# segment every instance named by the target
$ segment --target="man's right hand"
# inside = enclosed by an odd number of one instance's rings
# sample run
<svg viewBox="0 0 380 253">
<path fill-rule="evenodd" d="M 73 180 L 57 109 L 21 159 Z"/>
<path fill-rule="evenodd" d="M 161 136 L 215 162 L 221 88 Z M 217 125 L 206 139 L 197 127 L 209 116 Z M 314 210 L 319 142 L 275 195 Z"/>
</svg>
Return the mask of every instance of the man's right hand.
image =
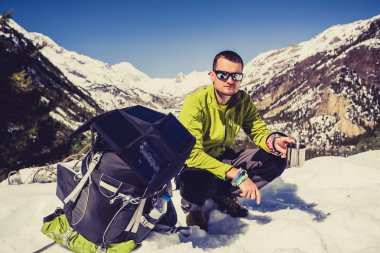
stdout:
<svg viewBox="0 0 380 253">
<path fill-rule="evenodd" d="M 248 178 L 238 186 L 242 192 L 241 191 L 240 196 L 245 198 L 252 199 L 256 199 L 257 204 L 259 205 L 261 201 L 261 194 L 258 188 L 253 181 L 249 178 Z M 226 177 L 230 179 L 232 179 L 237 175 L 238 169 L 233 167 L 226 173 Z"/>
<path fill-rule="evenodd" d="M 261 194 L 258 188 L 254 182 L 249 178 L 248 177 L 245 181 L 238 186 L 242 192 L 240 195 L 242 197 L 250 199 L 256 199 L 257 204 L 259 205 L 261 201 Z"/>
</svg>

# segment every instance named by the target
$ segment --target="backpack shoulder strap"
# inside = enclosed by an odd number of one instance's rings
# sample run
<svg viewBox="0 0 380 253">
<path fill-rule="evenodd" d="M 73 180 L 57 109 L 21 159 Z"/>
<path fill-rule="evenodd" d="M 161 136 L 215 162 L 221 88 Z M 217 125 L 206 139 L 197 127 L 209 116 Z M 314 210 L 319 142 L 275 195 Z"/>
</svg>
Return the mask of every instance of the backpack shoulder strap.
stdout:
<svg viewBox="0 0 380 253">
<path fill-rule="evenodd" d="M 102 156 L 102 154 L 100 151 L 93 156 L 88 169 L 86 173 L 75 188 L 74 189 L 64 200 L 64 204 L 66 204 L 70 201 L 75 202 L 80 192 L 84 186 L 91 174 L 94 169 L 99 162 Z"/>
</svg>

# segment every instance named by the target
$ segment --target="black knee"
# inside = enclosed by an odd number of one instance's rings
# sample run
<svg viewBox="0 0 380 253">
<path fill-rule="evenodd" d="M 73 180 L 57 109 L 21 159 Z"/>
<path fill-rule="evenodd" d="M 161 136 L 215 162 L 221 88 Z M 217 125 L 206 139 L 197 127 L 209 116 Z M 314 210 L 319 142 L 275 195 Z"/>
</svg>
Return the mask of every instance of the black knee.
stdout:
<svg viewBox="0 0 380 253">
<path fill-rule="evenodd" d="M 278 158 L 278 157 L 276 158 L 280 160 L 275 164 L 277 164 L 277 168 L 278 174 L 276 177 L 280 176 L 284 171 L 286 167 L 286 159 L 284 158 Z"/>
<path fill-rule="evenodd" d="M 286 167 L 286 159 L 276 156 L 269 154 L 271 157 L 270 161 L 268 165 L 271 169 L 267 176 L 268 183 L 269 182 L 270 182 L 281 175 L 284 171 Z"/>
<path fill-rule="evenodd" d="M 179 187 L 181 196 L 183 198 L 189 202 L 201 206 L 205 203 L 206 199 L 210 198 L 215 187 L 216 181 L 216 177 L 212 173 L 208 171 L 203 169 L 193 168 L 187 168 L 182 171 L 178 177 L 177 183 L 177 187 Z"/>
<path fill-rule="evenodd" d="M 254 162 L 258 162 L 259 164 L 254 167 L 249 173 L 250 174 L 258 176 L 268 182 L 270 182 L 281 175 L 285 169 L 286 167 L 286 159 L 282 158 L 266 152 L 264 150 L 260 150 L 253 156 L 252 161 Z"/>
</svg>

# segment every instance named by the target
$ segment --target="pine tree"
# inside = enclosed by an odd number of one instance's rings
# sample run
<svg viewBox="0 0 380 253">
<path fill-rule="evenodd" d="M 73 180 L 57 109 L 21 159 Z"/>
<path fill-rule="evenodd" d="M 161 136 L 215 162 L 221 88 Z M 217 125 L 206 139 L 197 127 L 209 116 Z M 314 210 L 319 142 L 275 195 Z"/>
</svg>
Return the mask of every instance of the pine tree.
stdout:
<svg viewBox="0 0 380 253">
<path fill-rule="evenodd" d="M 0 18 L 0 29 L 2 30 L 4 26 L 11 17 L 14 11 L 12 9 L 2 14 Z"/>
</svg>

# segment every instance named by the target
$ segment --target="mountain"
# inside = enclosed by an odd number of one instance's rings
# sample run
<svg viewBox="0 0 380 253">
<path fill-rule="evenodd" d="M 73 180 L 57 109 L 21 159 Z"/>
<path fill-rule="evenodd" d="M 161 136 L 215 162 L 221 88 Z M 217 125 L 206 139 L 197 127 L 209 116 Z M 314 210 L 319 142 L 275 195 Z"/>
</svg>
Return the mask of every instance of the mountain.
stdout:
<svg viewBox="0 0 380 253">
<path fill-rule="evenodd" d="M 0 178 L 2 170 L 59 161 L 73 147 L 63 140 L 76 126 L 93 115 L 106 109 L 137 103 L 141 103 L 160 110 L 178 108 L 186 93 L 208 82 L 207 74 L 194 72 L 187 75 L 180 73 L 174 78 L 161 80 L 148 77 L 127 62 L 111 66 L 64 49 L 60 52 L 48 48 L 54 45 L 41 35 L 30 38 L 12 23 L 8 25 L 0 19 Z M 240 200 L 249 210 L 249 216 L 245 219 L 232 218 L 218 210 L 212 201 L 206 202 L 206 211 L 209 218 L 209 234 L 193 226 L 189 236 L 151 234 L 143 243 L 140 252 L 177 252 L 181 251 L 202 252 L 332 252 L 377 252 L 380 246 L 379 183 L 379 151 L 375 150 L 348 157 L 321 157 L 309 160 L 302 169 L 292 168 L 262 190 L 262 201 L 260 206 L 249 200 Z M 360 144 L 364 150 L 370 148 L 370 141 L 379 135 L 379 16 L 368 20 L 332 27 L 311 40 L 279 50 L 264 53 L 247 64 L 245 71 L 246 78 L 242 88 L 251 94 L 253 99 L 272 129 L 291 133 L 298 132 L 307 139 L 313 152 L 344 154 Z M 51 242 L 40 233 L 41 219 L 61 205 L 55 195 L 56 184 L 28 184 L 8 186 L 5 181 L 0 184 L 0 196 L 3 205 L 0 214 L 2 248 L 3 252 L 17 252 L 34 251 Z M 178 225 L 185 225 L 185 216 L 180 210 L 180 194 L 175 190 L 172 200 L 178 211 Z M 29 168 L 20 172 L 25 181 L 30 180 L 38 169 Z M 54 252 L 67 252 L 55 244 L 49 251 Z M 276 235 L 276 240 L 268 244 L 268 235 Z M 49 50 L 56 52 L 49 55 Z"/>
<path fill-rule="evenodd" d="M 67 156 L 74 144 L 66 141 L 65 137 L 84 121 L 93 115 L 102 111 L 95 101 L 82 90 L 68 80 L 59 69 L 40 53 L 39 48 L 34 45 L 20 33 L 9 25 L 5 19 L 0 18 L 0 140 L 0 179 L 4 179 L 8 171 L 22 167 L 53 162 Z"/>
<path fill-rule="evenodd" d="M 183 75 L 181 72 L 176 78 L 151 78 L 127 62 L 112 65 L 65 49 L 57 44 L 51 39 L 43 34 L 26 31 L 12 20 L 11 26 L 22 34 L 35 45 L 40 47 L 41 53 L 47 58 L 59 69 L 60 69 L 67 79 L 84 91 L 97 102 L 97 104 L 105 110 L 109 110 L 117 108 L 122 108 L 136 104 L 143 105 L 156 109 L 163 110 L 174 107 L 176 99 L 202 85 L 207 84 L 208 80 L 207 72 L 201 73 L 193 72 L 188 75 Z"/>
<path fill-rule="evenodd" d="M 263 118 L 270 124 L 272 129 L 295 135 L 299 135 L 309 143 L 310 151 L 316 154 L 344 154 L 353 150 L 364 138 L 368 138 L 362 146 L 364 150 L 373 147 L 370 143 L 376 134 L 379 135 L 380 101 L 380 16 L 376 16 L 370 19 L 358 21 L 350 24 L 333 26 L 310 40 L 278 50 L 274 50 L 261 54 L 247 64 L 245 68 L 245 81 L 242 86 L 251 96 L 259 110 L 261 110 Z M 378 141 L 377 148 L 380 146 Z"/>
<path fill-rule="evenodd" d="M 131 85 L 142 81 L 148 79 L 146 75 L 128 63 L 124 63 L 112 66 L 108 64 L 74 52 L 66 50 L 58 45 L 48 37 L 39 33 L 29 33 L 19 26 L 14 21 L 11 26 L 20 31 L 23 35 L 37 46 L 41 45 L 41 53 L 52 62 L 55 66 L 61 70 L 68 80 L 87 93 L 91 97 L 105 110 L 125 107 L 136 104 L 146 105 L 154 108 L 157 107 L 153 102 L 153 96 L 140 89 L 131 87 Z"/>
<path fill-rule="evenodd" d="M 111 65 L 65 49 L 61 47 L 48 37 L 38 33 L 29 33 L 11 19 L 3 19 L 0 15 L 1 20 L 0 35 L 0 82 L 1 109 L 0 134 L 1 141 L 0 148 L 0 179 L 4 178 L 8 171 L 32 165 L 39 165 L 59 160 L 70 152 L 72 143 L 65 143 L 65 137 L 87 119 L 103 111 L 118 108 L 122 108 L 138 104 L 162 111 L 178 113 L 181 97 L 185 94 L 208 82 L 207 72 L 202 73 L 194 72 L 187 75 L 180 73 L 177 77 L 163 79 L 151 78 L 127 62 Z"/>
<path fill-rule="evenodd" d="M 379 134 L 380 100 L 379 96 L 380 82 L 379 31 L 380 15 L 371 19 L 332 27 L 310 40 L 285 48 L 264 53 L 255 58 L 246 65 L 244 70 L 245 78 L 241 88 L 249 93 L 271 129 L 294 135 L 298 133 L 309 144 L 308 157 L 324 154 L 346 154 L 380 147 Z M 26 165 L 43 163 L 47 158 L 40 160 L 37 152 L 49 153 L 51 143 L 46 141 L 44 148 L 26 143 L 37 143 L 42 137 L 35 137 L 36 128 L 48 117 L 50 124 L 46 129 L 57 129 L 50 127 L 53 123 L 66 131 L 71 130 L 93 115 L 102 111 L 139 104 L 164 112 L 178 113 L 186 94 L 210 82 L 207 72 L 178 73 L 175 78 L 151 78 L 127 62 L 111 65 L 65 49 L 45 35 L 27 32 L 13 20 L 9 20 L 6 25 L 2 25 L 0 34 L 1 72 L 2 92 L 2 115 L 1 136 L 6 136 L 1 144 L 2 161 L 0 168 L 20 168 Z M 37 151 L 35 155 L 28 155 L 27 150 Z M 40 109 L 44 104 L 48 104 L 44 110 Z M 37 115 L 37 109 L 44 112 Z M 247 143 L 244 139 L 239 143 Z"/>
</svg>

